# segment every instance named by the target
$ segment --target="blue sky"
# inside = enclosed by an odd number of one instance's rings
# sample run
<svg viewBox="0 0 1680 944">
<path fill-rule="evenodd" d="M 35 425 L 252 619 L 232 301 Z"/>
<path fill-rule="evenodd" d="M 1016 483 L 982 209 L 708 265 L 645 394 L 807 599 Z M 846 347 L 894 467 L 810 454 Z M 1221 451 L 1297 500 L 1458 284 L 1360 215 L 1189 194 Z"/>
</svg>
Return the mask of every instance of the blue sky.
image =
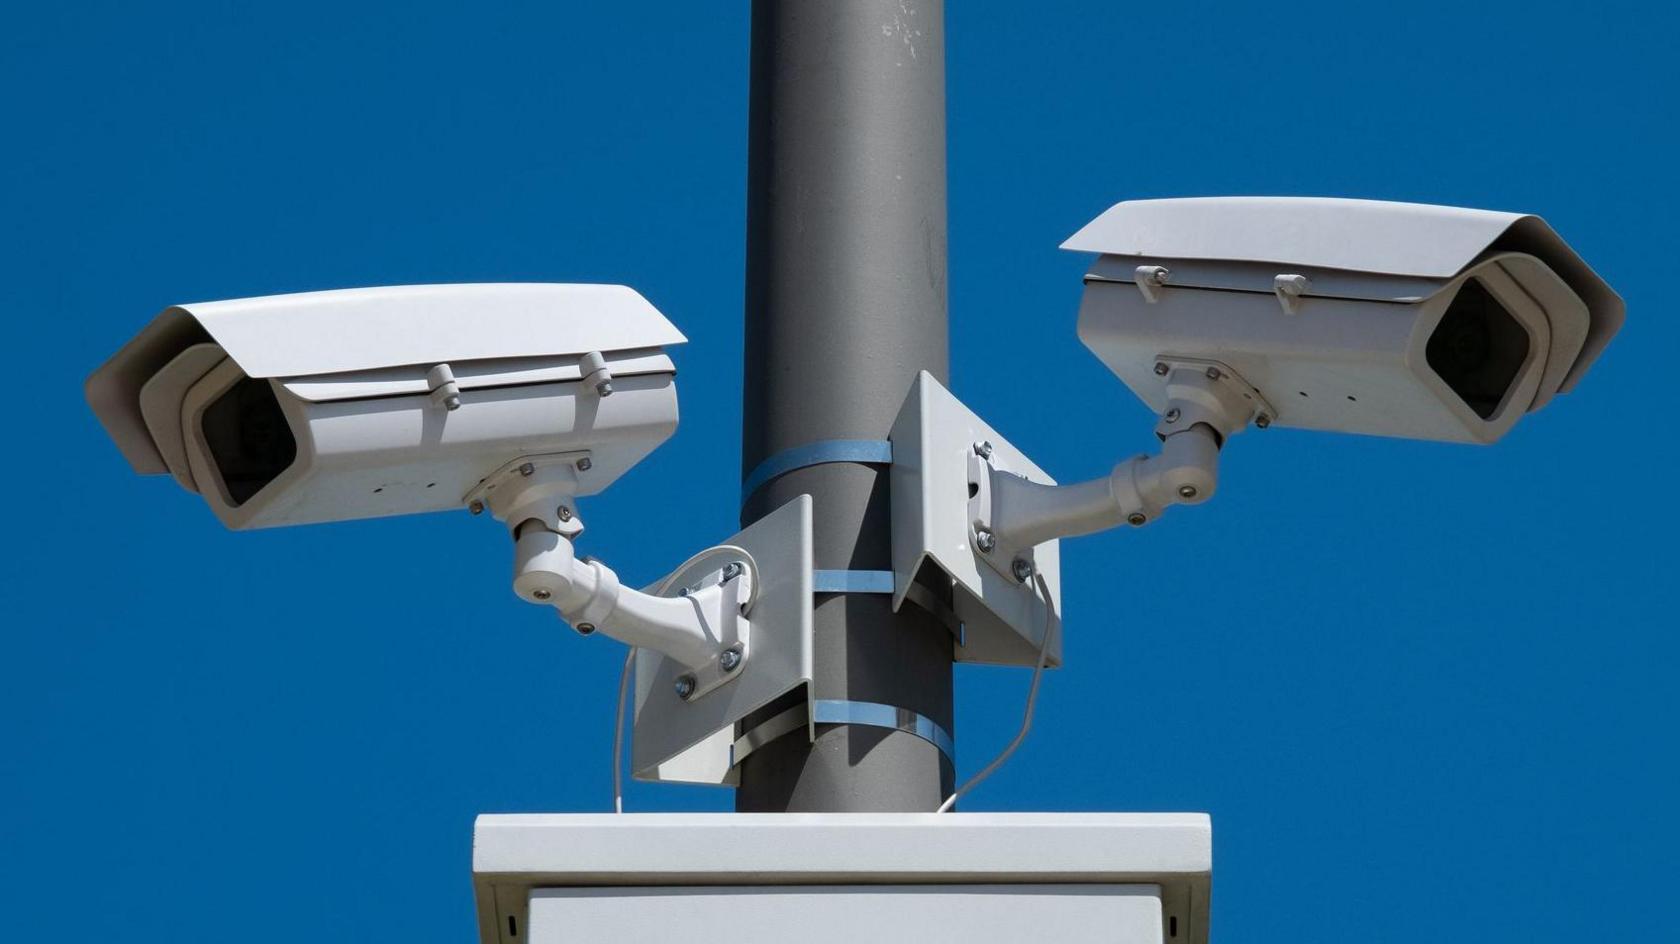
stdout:
<svg viewBox="0 0 1680 944">
<path fill-rule="evenodd" d="M 10 325 L 4 631 L 0 635 L 0 939 L 471 940 L 470 823 L 477 812 L 608 809 L 609 704 L 621 651 L 607 639 L 579 639 L 508 593 L 505 537 L 494 523 L 457 514 L 233 535 L 169 480 L 133 477 L 81 401 L 82 378 L 168 303 L 369 284 L 497 280 L 613 281 L 636 285 L 690 336 L 678 356 L 685 418 L 676 438 L 586 510 L 592 551 L 640 581 L 736 529 L 744 211 L 747 3 L 13 4 L 0 18 L 0 100 L 10 143 L 0 153 L 0 308 Z M 1223 942 L 1668 940 L 1680 935 L 1670 889 L 1676 840 L 1673 426 L 1666 392 L 1680 333 L 1672 316 L 1676 12 L 1660 4 L 1112 4 L 963 0 L 948 13 L 952 388 L 1058 478 L 1087 478 L 1147 444 L 1152 420 L 1078 343 L 1072 330 L 1084 258 L 1055 248 L 1111 202 L 1132 197 L 1231 193 L 1352 195 L 1540 212 L 1628 299 L 1629 323 L 1586 382 L 1490 449 L 1273 430 L 1232 442 L 1218 500 L 1149 527 L 1064 544 L 1067 667 L 1047 678 L 1035 733 L 1009 766 L 973 794 L 968 810 L 1209 810 L 1215 821 L 1214 935 Z M 959 667 L 959 762 L 972 771 L 1012 734 L 1027 673 Z M 632 810 L 724 809 L 725 791 L 634 786 Z"/>
</svg>

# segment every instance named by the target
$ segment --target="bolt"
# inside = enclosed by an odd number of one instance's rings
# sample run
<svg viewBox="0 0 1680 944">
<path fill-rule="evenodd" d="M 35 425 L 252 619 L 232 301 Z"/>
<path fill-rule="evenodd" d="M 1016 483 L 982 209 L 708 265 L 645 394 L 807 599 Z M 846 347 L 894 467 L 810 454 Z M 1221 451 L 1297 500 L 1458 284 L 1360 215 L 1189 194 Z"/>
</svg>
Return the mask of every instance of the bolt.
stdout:
<svg viewBox="0 0 1680 944">
<path fill-rule="evenodd" d="M 456 411 L 461 405 L 461 399 L 459 395 L 452 394 L 445 397 L 444 404 L 447 411 Z"/>
<path fill-rule="evenodd" d="M 1206 377 L 1210 380 L 1218 381 L 1222 375 L 1217 367 L 1209 367 L 1206 371 Z"/>
<path fill-rule="evenodd" d="M 552 592 L 544 588 L 539 588 L 532 591 L 532 597 L 538 601 L 543 602 L 549 601 L 552 597 Z"/>
<path fill-rule="evenodd" d="M 518 470 L 522 476 L 528 477 L 534 474 L 535 469 L 533 463 L 527 462 L 519 466 Z"/>
<path fill-rule="evenodd" d="M 1152 266 L 1147 275 L 1147 280 L 1151 285 L 1161 286 L 1166 284 L 1170 275 L 1170 271 L 1166 268 L 1161 266 Z"/>
<path fill-rule="evenodd" d="M 978 548 L 984 553 L 989 553 L 994 550 L 996 543 L 995 535 L 991 531 L 984 529 L 977 529 L 975 536 L 975 542 Z"/>
<path fill-rule="evenodd" d="M 1181 411 L 1176 407 L 1168 410 L 1165 415 L 1165 421 L 1169 424 L 1177 423 L 1181 416 Z"/>
<path fill-rule="evenodd" d="M 1255 418 L 1255 425 L 1261 429 L 1265 429 L 1271 425 L 1272 419 L 1269 415 L 1262 413 Z"/>
<path fill-rule="evenodd" d="M 473 515 L 479 515 L 483 513 L 485 507 L 483 502 L 479 500 L 474 500 L 469 503 L 469 512 Z"/>
<path fill-rule="evenodd" d="M 674 683 L 674 688 L 675 692 L 679 698 L 686 701 L 693 695 L 698 684 L 692 675 L 682 675 L 677 678 Z"/>
<path fill-rule="evenodd" d="M 592 460 L 588 457 L 583 457 L 576 461 L 575 467 L 580 471 L 589 471 L 592 467 Z"/>
<path fill-rule="evenodd" d="M 738 562 L 730 562 L 723 567 L 720 583 L 726 583 L 741 575 L 744 571 L 743 565 Z"/>
<path fill-rule="evenodd" d="M 1158 376 L 1166 376 L 1169 371 L 1168 365 L 1162 362 L 1157 362 L 1154 366 L 1154 373 Z"/>
<path fill-rule="evenodd" d="M 692 592 L 691 588 L 687 587 L 683 587 L 679 589 L 678 593 L 680 597 L 688 597 Z"/>
<path fill-rule="evenodd" d="M 580 635 L 587 636 L 592 634 L 596 631 L 596 627 L 593 623 L 585 622 L 576 624 L 575 629 Z"/>
<path fill-rule="evenodd" d="M 1181 498 L 1188 500 L 1196 498 L 1199 492 L 1195 486 L 1186 484 L 1182 486 L 1178 489 L 1178 493 Z"/>
<path fill-rule="evenodd" d="M 988 441 L 982 441 L 974 445 L 974 450 L 977 455 L 984 459 L 991 459 L 994 453 L 994 446 Z"/>
<path fill-rule="evenodd" d="M 726 672 L 733 672 L 741 665 L 742 659 L 742 652 L 737 648 L 731 648 L 723 652 L 720 656 L 719 663 L 721 668 Z"/>
<path fill-rule="evenodd" d="M 599 396 L 603 398 L 610 396 L 613 392 L 612 384 L 608 381 L 602 381 L 596 385 L 596 390 Z"/>
<path fill-rule="evenodd" d="M 1135 527 L 1144 525 L 1147 521 L 1147 517 L 1143 514 L 1139 512 L 1134 512 L 1128 516 L 1127 520 L 1129 524 Z"/>
<path fill-rule="evenodd" d="M 1033 576 L 1034 567 L 1032 562 L 1024 558 L 1017 557 L 1012 561 L 1011 570 L 1018 582 L 1024 583 Z"/>
<path fill-rule="evenodd" d="M 568 522 L 572 520 L 574 515 L 571 509 L 566 506 L 562 505 L 557 507 L 557 516 L 560 522 Z"/>
</svg>

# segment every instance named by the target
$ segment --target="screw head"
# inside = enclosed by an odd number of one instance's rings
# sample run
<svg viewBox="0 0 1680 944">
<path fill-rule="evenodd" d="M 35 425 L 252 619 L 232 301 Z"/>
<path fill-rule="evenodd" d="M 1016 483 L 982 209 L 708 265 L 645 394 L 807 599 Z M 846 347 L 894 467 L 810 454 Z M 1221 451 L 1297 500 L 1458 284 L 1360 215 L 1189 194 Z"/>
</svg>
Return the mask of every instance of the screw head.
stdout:
<svg viewBox="0 0 1680 944">
<path fill-rule="evenodd" d="M 532 591 L 532 597 L 536 600 L 542 602 L 548 602 L 552 597 L 552 592 L 545 588 L 538 588 Z"/>
<path fill-rule="evenodd" d="M 602 381 L 596 385 L 596 390 L 599 396 L 603 398 L 610 396 L 613 392 L 612 384 L 608 381 Z"/>
<path fill-rule="evenodd" d="M 1179 496 L 1184 499 L 1194 499 L 1199 493 L 1198 489 L 1194 486 L 1189 484 L 1179 487 L 1178 492 Z"/>
<path fill-rule="evenodd" d="M 733 672 L 741 665 L 742 659 L 742 654 L 740 650 L 736 648 L 732 648 L 724 651 L 720 656 L 719 661 L 720 667 L 727 672 Z"/>
<path fill-rule="evenodd" d="M 695 678 L 690 675 L 682 675 L 677 678 L 674 683 L 674 690 L 679 698 L 686 701 L 693 695 L 697 685 Z"/>
<path fill-rule="evenodd" d="M 1263 430 L 1272 424 L 1272 419 L 1269 415 L 1261 413 L 1255 419 L 1255 426 Z"/>
<path fill-rule="evenodd" d="M 1025 558 L 1017 557 L 1012 561 L 1011 568 L 1012 573 L 1018 582 L 1024 583 L 1033 576 L 1034 570 L 1033 563 Z"/>
<path fill-rule="evenodd" d="M 533 463 L 527 462 L 520 465 L 518 470 L 522 476 L 531 476 L 535 471 Z"/>
<path fill-rule="evenodd" d="M 452 394 L 445 397 L 444 402 L 446 410 L 452 412 L 459 409 L 461 405 L 461 399 L 459 395 Z"/>
<path fill-rule="evenodd" d="M 593 464 L 591 458 L 587 457 L 578 459 L 574 466 L 580 471 L 587 471 L 591 469 Z"/>
<path fill-rule="evenodd" d="M 562 505 L 557 507 L 556 512 L 559 521 L 564 522 L 568 522 L 572 520 L 574 516 L 573 510 L 566 506 Z"/>
<path fill-rule="evenodd" d="M 474 500 L 469 503 L 469 513 L 476 516 L 482 514 L 485 508 L 484 503 L 479 500 Z"/>
<path fill-rule="evenodd" d="M 1139 512 L 1134 512 L 1128 516 L 1127 520 L 1129 524 L 1135 527 L 1144 525 L 1147 521 L 1147 517 L 1143 514 Z"/>
<path fill-rule="evenodd" d="M 985 459 L 991 459 L 994 453 L 994 446 L 988 441 L 982 441 L 974 445 L 974 450 L 977 455 Z"/>
<path fill-rule="evenodd" d="M 1210 380 L 1218 381 L 1222 375 L 1220 371 L 1217 367 L 1208 367 L 1206 371 L 1206 377 Z"/>
<path fill-rule="evenodd" d="M 597 627 L 593 623 L 585 622 L 580 622 L 574 627 L 577 633 L 584 636 L 588 636 L 596 632 Z"/>
<path fill-rule="evenodd" d="M 723 567 L 720 582 L 726 583 L 741 575 L 744 571 L 744 566 L 738 562 L 730 562 Z"/>
<path fill-rule="evenodd" d="M 1170 424 L 1175 423 L 1181 418 L 1181 412 L 1177 407 L 1168 409 L 1164 417 L 1165 421 Z"/>
<path fill-rule="evenodd" d="M 991 531 L 984 529 L 976 530 L 975 539 L 976 546 L 984 553 L 989 553 L 996 548 L 996 540 L 995 536 Z"/>
<path fill-rule="evenodd" d="M 1157 362 L 1154 366 L 1154 373 L 1158 376 L 1166 376 L 1169 371 L 1168 365 L 1162 362 Z"/>
</svg>

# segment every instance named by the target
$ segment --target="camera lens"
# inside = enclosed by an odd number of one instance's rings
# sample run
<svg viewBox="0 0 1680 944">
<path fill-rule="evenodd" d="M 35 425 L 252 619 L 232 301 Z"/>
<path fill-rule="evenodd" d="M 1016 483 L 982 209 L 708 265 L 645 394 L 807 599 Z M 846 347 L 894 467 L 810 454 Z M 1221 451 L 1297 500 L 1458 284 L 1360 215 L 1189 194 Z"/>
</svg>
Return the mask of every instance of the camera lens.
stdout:
<svg viewBox="0 0 1680 944">
<path fill-rule="evenodd" d="M 1426 362 L 1478 416 L 1487 420 L 1498 409 L 1528 356 L 1530 345 L 1529 333 L 1498 301 L 1479 280 L 1470 279 L 1463 284 L 1426 344 Z"/>
<path fill-rule="evenodd" d="M 236 507 L 243 504 L 287 469 L 296 458 L 296 442 L 269 381 L 246 377 L 238 382 L 207 407 L 202 414 L 201 426 L 205 442 L 230 500 Z"/>
</svg>

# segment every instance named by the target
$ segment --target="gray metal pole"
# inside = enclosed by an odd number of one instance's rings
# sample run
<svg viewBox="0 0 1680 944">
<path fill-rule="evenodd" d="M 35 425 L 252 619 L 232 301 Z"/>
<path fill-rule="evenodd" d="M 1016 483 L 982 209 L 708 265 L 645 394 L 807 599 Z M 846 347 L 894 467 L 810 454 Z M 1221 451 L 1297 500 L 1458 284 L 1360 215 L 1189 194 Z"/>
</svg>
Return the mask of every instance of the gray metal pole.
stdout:
<svg viewBox="0 0 1680 944">
<path fill-rule="evenodd" d="M 884 439 L 919 369 L 947 378 L 947 343 L 944 41 L 942 0 L 754 0 L 752 26 L 743 468 L 785 450 L 829 439 Z M 783 737 L 743 760 L 736 806 L 741 811 L 933 811 L 951 788 L 954 771 L 933 744 L 910 734 L 872 726 L 821 726 L 814 745 L 797 736 Z M 952 732 L 952 642 L 947 629 L 910 603 L 895 615 L 885 594 L 818 595 L 816 615 L 815 687 L 817 698 L 883 704 L 919 713 Z M 741 511 L 747 524 L 802 492 L 814 496 L 817 568 L 891 571 L 888 470 L 861 464 L 826 464 L 789 472 L 761 487 Z"/>
</svg>

